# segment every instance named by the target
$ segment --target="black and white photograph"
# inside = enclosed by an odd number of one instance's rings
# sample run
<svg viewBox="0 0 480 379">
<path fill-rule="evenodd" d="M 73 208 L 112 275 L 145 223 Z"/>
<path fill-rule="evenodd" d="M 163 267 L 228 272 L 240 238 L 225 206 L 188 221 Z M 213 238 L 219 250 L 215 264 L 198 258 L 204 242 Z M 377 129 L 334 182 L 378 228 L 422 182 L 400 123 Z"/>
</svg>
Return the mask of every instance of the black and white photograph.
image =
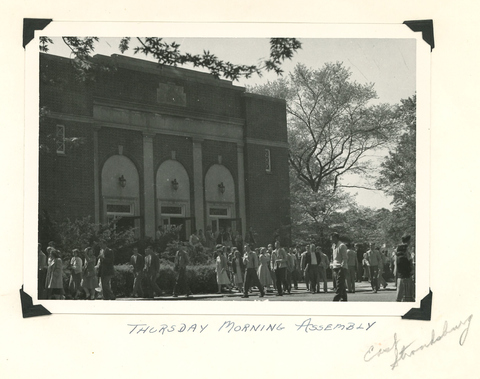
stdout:
<svg viewBox="0 0 480 379">
<path fill-rule="evenodd" d="M 475 377 L 480 332 L 474 282 L 480 257 L 475 253 L 480 186 L 477 176 L 478 51 L 477 5 L 472 1 L 448 2 L 379 1 L 225 2 L 161 1 L 73 2 L 21 0 L 2 4 L 2 138 L 2 287 L 1 372 L 3 378 L 115 376 L 121 378 L 160 375 L 195 378 L 316 378 L 320 376 L 442 378 Z"/>
<path fill-rule="evenodd" d="M 417 266 L 417 157 L 417 95 L 418 43 L 424 44 L 404 25 L 404 36 L 395 38 L 311 37 L 306 38 L 184 37 L 80 37 L 38 35 L 39 70 L 38 169 L 38 239 L 37 300 L 66 300 L 68 304 L 96 301 L 121 301 L 282 302 L 343 302 L 416 303 L 416 280 L 428 271 Z"/>
</svg>

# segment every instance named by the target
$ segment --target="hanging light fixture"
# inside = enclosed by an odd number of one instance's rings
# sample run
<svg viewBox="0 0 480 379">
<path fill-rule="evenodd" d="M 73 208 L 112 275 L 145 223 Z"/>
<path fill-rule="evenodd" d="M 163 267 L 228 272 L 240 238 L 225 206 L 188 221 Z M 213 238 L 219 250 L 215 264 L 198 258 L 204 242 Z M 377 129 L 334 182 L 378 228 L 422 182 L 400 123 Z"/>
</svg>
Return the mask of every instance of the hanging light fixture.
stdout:
<svg viewBox="0 0 480 379">
<path fill-rule="evenodd" d="M 122 174 L 120 178 L 119 176 L 119 182 L 120 186 L 124 188 L 126 185 L 126 180 Z"/>
<path fill-rule="evenodd" d="M 218 187 L 221 194 L 224 194 L 225 190 L 225 187 L 222 181 L 219 185 L 218 183 Z"/>
<path fill-rule="evenodd" d="M 173 179 L 173 181 L 171 181 L 171 184 L 174 191 L 177 191 L 179 187 L 179 184 L 176 179 L 177 178 Z"/>
</svg>

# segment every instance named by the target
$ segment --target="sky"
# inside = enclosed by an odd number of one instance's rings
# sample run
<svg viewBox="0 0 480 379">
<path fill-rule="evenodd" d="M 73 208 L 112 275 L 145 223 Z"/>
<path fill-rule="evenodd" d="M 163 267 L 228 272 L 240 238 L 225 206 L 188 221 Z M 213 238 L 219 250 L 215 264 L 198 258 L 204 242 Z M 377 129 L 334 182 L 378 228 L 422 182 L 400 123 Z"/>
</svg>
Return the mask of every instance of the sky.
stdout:
<svg viewBox="0 0 480 379">
<path fill-rule="evenodd" d="M 291 60 L 286 61 L 281 65 L 285 75 L 292 71 L 298 62 L 314 69 L 320 69 L 326 62 L 342 62 L 351 72 L 351 79 L 361 83 L 373 83 L 378 97 L 374 102 L 394 104 L 415 94 L 416 86 L 416 48 L 414 39 L 385 39 L 347 38 L 341 39 L 301 38 L 302 47 Z M 208 50 L 219 58 L 237 64 L 258 64 L 269 56 L 269 39 L 263 38 L 185 38 L 164 38 L 165 41 L 170 43 L 174 41 L 180 44 L 181 51 L 196 54 Z M 348 193 L 355 194 L 358 204 L 369 207 L 391 209 L 391 199 L 380 190 L 348 189 Z M 118 46 L 120 38 L 101 38 L 94 52 L 104 55 L 119 54 Z M 260 77 L 256 75 L 249 79 L 242 79 L 233 84 L 241 86 L 251 86 L 279 79 L 275 73 L 267 73 Z M 60 38 L 53 38 L 54 44 L 49 46 L 51 54 L 70 57 L 70 51 Z M 343 184 L 372 187 L 360 177 L 354 175 L 344 176 Z M 388 155 L 387 149 L 373 152 L 370 157 L 377 167 L 384 157 Z M 141 59 L 153 60 L 140 54 L 134 55 L 135 38 L 132 38 L 131 47 L 125 54 Z"/>
</svg>

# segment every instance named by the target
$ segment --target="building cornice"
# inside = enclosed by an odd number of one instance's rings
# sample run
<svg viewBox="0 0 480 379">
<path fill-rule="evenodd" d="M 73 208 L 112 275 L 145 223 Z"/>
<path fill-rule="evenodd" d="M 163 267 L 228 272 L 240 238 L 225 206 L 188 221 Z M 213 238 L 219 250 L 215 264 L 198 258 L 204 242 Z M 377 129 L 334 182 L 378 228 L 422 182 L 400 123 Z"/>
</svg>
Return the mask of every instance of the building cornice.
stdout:
<svg viewBox="0 0 480 379">
<path fill-rule="evenodd" d="M 180 109 L 174 106 L 159 105 L 155 106 L 146 105 L 129 101 L 118 100 L 96 97 L 94 97 L 93 104 L 95 105 L 111 107 L 140 112 L 173 116 L 184 118 L 189 118 L 201 121 L 208 121 L 219 122 L 226 124 L 238 125 L 243 126 L 245 122 L 244 118 L 237 118 L 215 115 L 208 116 L 201 112 L 192 111 L 182 107 Z"/>
<path fill-rule="evenodd" d="M 248 137 L 244 140 L 246 140 L 246 144 L 260 145 L 264 146 L 282 148 L 289 149 L 289 145 L 288 142 L 276 141 L 268 140 L 264 139 L 250 138 Z"/>
</svg>

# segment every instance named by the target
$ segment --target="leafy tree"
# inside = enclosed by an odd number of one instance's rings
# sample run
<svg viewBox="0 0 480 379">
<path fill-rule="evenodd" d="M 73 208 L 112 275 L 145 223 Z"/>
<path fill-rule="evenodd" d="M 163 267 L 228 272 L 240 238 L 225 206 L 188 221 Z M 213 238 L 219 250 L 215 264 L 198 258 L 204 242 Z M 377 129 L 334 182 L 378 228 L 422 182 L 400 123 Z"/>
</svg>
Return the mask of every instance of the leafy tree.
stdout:
<svg viewBox="0 0 480 379">
<path fill-rule="evenodd" d="M 371 105 L 371 101 L 378 98 L 372 84 L 360 84 L 351 80 L 351 72 L 340 63 L 327 63 L 320 69 L 310 69 L 299 63 L 288 77 L 250 88 L 252 92 L 286 99 L 287 106 L 290 153 L 289 162 L 299 180 L 316 193 L 328 190 L 332 191 L 345 186 L 341 184 L 340 179 L 345 173 L 355 173 L 368 176 L 370 167 L 367 154 L 375 150 L 389 145 L 398 133 L 398 124 L 393 107 L 387 104 Z"/>
<path fill-rule="evenodd" d="M 383 190 L 388 194 L 393 196 L 394 213 L 397 225 L 401 227 L 403 231 L 415 235 L 416 187 L 416 95 L 407 99 L 401 100 L 401 104 L 397 110 L 397 117 L 403 122 L 403 133 L 399 136 L 397 145 L 394 150 L 390 152 L 381 165 L 380 177 L 377 182 L 377 187 Z"/>
<path fill-rule="evenodd" d="M 194 67 L 206 68 L 215 78 L 222 77 L 234 81 L 243 77 L 248 78 L 255 74 L 260 75 L 264 72 L 272 71 L 278 74 L 284 73 L 281 66 L 284 60 L 292 58 L 297 50 L 301 49 L 301 42 L 294 38 L 270 38 L 270 56 L 258 65 L 248 65 L 236 64 L 222 60 L 209 51 L 204 50 L 202 54 L 193 54 L 181 51 L 178 42 L 167 43 L 160 37 L 148 37 L 142 38 L 136 37 L 137 46 L 133 47 L 134 54 L 142 53 L 146 56 L 153 56 L 159 64 L 173 66 L 190 64 Z M 91 57 L 95 50 L 95 44 L 100 41 L 98 37 L 62 37 L 62 41 L 69 47 L 74 58 L 73 65 L 77 70 L 79 79 L 87 80 L 96 69 L 111 69 L 97 64 Z M 49 46 L 55 42 L 46 36 L 40 38 L 40 51 L 49 52 Z M 130 48 L 132 37 L 123 37 L 119 44 L 119 50 L 122 54 Z"/>
<path fill-rule="evenodd" d="M 307 243 L 314 243 L 328 249 L 330 245 L 329 237 L 332 230 L 331 226 L 333 222 L 335 214 L 355 205 L 353 200 L 350 195 L 340 189 L 334 192 L 326 190 L 313 191 L 298 179 L 293 169 L 291 169 L 290 182 L 290 193 L 292 228 L 292 239 L 297 243 L 303 245 Z"/>
</svg>

